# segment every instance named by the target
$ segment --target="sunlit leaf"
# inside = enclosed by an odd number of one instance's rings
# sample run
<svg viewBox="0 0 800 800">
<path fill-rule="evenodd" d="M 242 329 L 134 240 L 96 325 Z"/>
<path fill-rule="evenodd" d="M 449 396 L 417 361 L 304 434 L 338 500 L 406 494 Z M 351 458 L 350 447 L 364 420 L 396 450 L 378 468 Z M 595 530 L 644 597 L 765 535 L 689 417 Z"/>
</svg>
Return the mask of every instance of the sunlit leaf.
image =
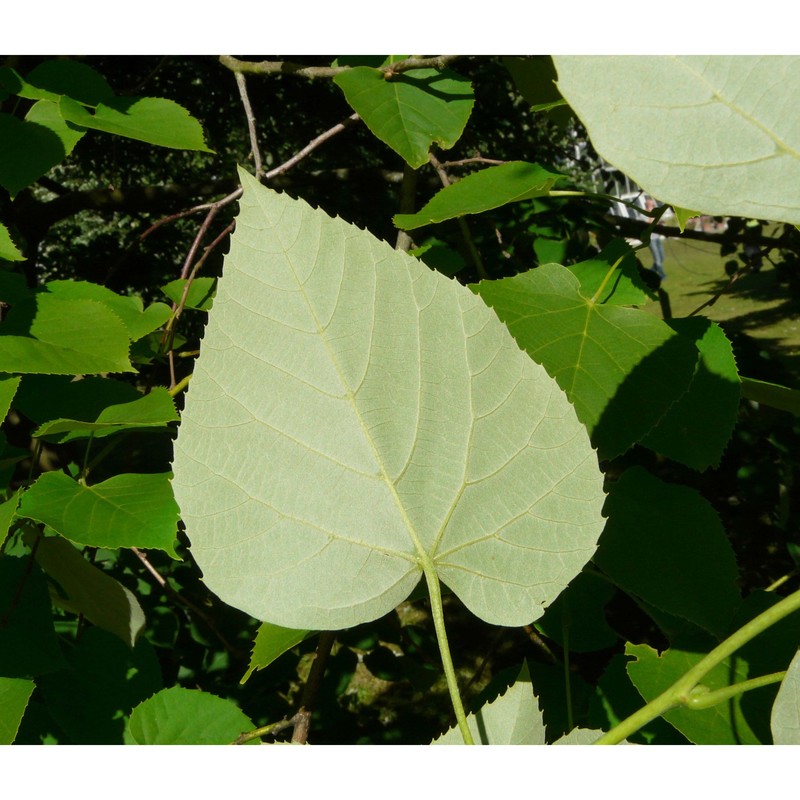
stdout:
<svg viewBox="0 0 800 800">
<path fill-rule="evenodd" d="M 67 97 L 62 97 L 60 101 L 61 114 L 67 121 L 83 127 L 119 135 L 164 147 L 212 152 L 206 145 L 200 123 L 183 107 L 171 100 L 160 98 L 140 98 L 114 97 L 97 104 L 92 113 L 80 104 Z"/>
<path fill-rule="evenodd" d="M 247 672 L 242 679 L 241 683 L 245 683 L 254 672 L 265 668 L 282 654 L 298 644 L 314 633 L 313 631 L 288 629 L 264 621 L 259 627 L 254 643 Z"/>
<path fill-rule="evenodd" d="M 30 697 L 35 688 L 34 682 L 26 679 L 0 677 L 0 745 L 12 744 L 15 738 Z"/>
<path fill-rule="evenodd" d="M 178 513 L 171 491 L 168 474 L 120 474 L 92 486 L 84 486 L 61 472 L 49 472 L 40 476 L 26 492 L 20 505 L 19 514 L 45 524 L 64 537 L 78 544 L 108 548 L 131 547 L 162 549 L 176 559 L 175 547 Z"/>
<path fill-rule="evenodd" d="M 641 310 L 596 302 L 580 293 L 579 279 L 565 268 L 554 264 L 545 264 L 533 270 L 508 278 L 491 281 L 484 280 L 472 287 L 496 312 L 519 344 L 536 361 L 544 365 L 573 402 L 579 418 L 587 427 L 602 457 L 611 458 L 624 452 L 654 426 L 672 404 L 689 386 L 698 356 L 695 346 L 659 319 Z"/>
<path fill-rule="evenodd" d="M 210 588 L 227 603 L 286 628 L 323 630 L 347 627 L 383 616 L 411 593 L 428 563 L 473 612 L 490 622 L 512 626 L 535 620 L 592 555 L 602 526 L 602 478 L 586 432 L 555 382 L 523 353 L 489 309 L 471 291 L 354 227 L 268 189 L 241 172 L 245 189 L 237 224 L 188 394 L 176 445 L 173 483 L 194 555 Z"/>
<path fill-rule="evenodd" d="M 4 225 L 0 223 L 0 260 L 11 261 L 19 261 L 24 260 L 24 257 L 11 238 L 8 228 Z"/>
<path fill-rule="evenodd" d="M 408 230 L 469 214 L 475 214 L 511 203 L 547 195 L 556 183 L 565 177 L 535 164 L 521 161 L 514 161 L 501 165 L 488 167 L 472 174 L 441 190 L 416 214 L 396 214 L 393 221 L 397 227 Z"/>
<path fill-rule="evenodd" d="M 363 66 L 350 69 L 336 76 L 333 81 L 342 89 L 349 104 L 360 116 L 373 134 L 405 159 L 412 167 L 417 168 L 428 162 L 429 149 L 434 142 L 448 150 L 460 138 L 475 102 L 470 81 L 449 70 L 419 69 L 400 73 L 388 80 L 379 69 Z"/>
<path fill-rule="evenodd" d="M 800 178 L 800 127 L 792 110 L 800 93 L 800 57 L 794 56 L 555 56 L 559 89 L 586 127 L 594 147 L 601 156 L 636 181 L 646 192 L 663 202 L 706 214 L 761 218 L 797 224 L 800 219 L 800 205 L 794 199 Z"/>
<path fill-rule="evenodd" d="M 240 734 L 255 729 L 254 724 L 233 702 L 205 692 L 175 686 L 161 691 L 134 708 L 125 729 L 125 740 L 127 744 L 149 745 L 190 744 L 231 744 Z M 257 743 L 256 739 L 249 743 Z"/>
<path fill-rule="evenodd" d="M 192 281 L 184 307 L 188 308 L 206 311 L 211 308 L 216 288 L 216 278 L 196 278 Z M 179 303 L 182 297 L 187 279 L 176 279 L 161 287 L 161 291 L 175 303 Z"/>
</svg>

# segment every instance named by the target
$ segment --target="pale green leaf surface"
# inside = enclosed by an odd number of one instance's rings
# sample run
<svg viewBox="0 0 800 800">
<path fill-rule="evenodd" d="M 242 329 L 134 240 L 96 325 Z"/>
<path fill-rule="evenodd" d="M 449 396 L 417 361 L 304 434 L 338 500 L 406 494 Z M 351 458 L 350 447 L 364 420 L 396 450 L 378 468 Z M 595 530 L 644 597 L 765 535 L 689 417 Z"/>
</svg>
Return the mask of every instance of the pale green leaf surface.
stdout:
<svg viewBox="0 0 800 800">
<path fill-rule="evenodd" d="M 339 629 L 380 617 L 411 594 L 427 562 L 472 611 L 487 621 L 508 626 L 535 620 L 593 554 L 602 525 L 602 478 L 585 430 L 562 392 L 517 346 L 489 309 L 469 290 L 354 227 L 263 187 L 242 171 L 244 190 L 237 225 L 188 394 L 175 449 L 173 485 L 194 554 L 210 589 L 228 603 L 262 620 L 294 629 Z"/>
<path fill-rule="evenodd" d="M 88 128 L 119 135 L 163 147 L 213 152 L 206 145 L 200 123 L 184 108 L 173 101 L 162 98 L 136 98 L 114 97 L 97 104 L 94 114 L 67 96 L 60 99 L 61 115 L 69 122 Z"/>
<path fill-rule="evenodd" d="M 333 80 L 342 89 L 349 104 L 360 116 L 373 134 L 405 159 L 412 167 L 417 168 L 427 163 L 430 146 L 435 142 L 445 149 L 452 147 L 460 137 L 469 118 L 474 102 L 472 87 L 468 80 L 448 70 L 419 69 L 401 73 L 388 80 L 380 70 L 369 67 L 355 67 L 337 75 Z"/>
<path fill-rule="evenodd" d="M 515 161 L 488 167 L 472 174 L 442 189 L 416 214 L 396 214 L 393 219 L 396 226 L 408 230 L 469 214 L 476 214 L 510 203 L 547 195 L 557 181 L 561 180 L 564 176 L 549 171 L 537 164 L 520 161 Z"/>
<path fill-rule="evenodd" d="M 24 257 L 11 238 L 9 230 L 4 224 L 0 223 L 0 259 L 11 262 L 24 260 Z"/>
<path fill-rule="evenodd" d="M 60 418 L 49 421 L 35 430 L 32 436 L 62 443 L 76 439 L 91 436 L 99 438 L 126 430 L 137 430 L 162 428 L 171 422 L 175 422 L 179 419 L 174 403 L 166 388 L 156 386 L 150 393 L 130 402 L 105 407 L 93 421 L 87 421 Z"/>
<path fill-rule="evenodd" d="M 559 89 L 584 124 L 596 150 L 606 160 L 634 179 L 644 190 L 661 201 L 706 214 L 761 218 L 798 224 L 800 214 L 796 188 L 800 182 L 800 116 L 794 111 L 800 92 L 800 56 L 666 56 L 555 56 Z"/>
<path fill-rule="evenodd" d="M 697 350 L 692 341 L 679 336 L 664 322 L 641 310 L 593 302 L 581 294 L 578 278 L 567 269 L 555 264 L 545 264 L 533 270 L 508 278 L 481 282 L 470 287 L 492 307 L 522 348 L 554 377 L 573 403 L 579 418 L 587 427 L 602 458 L 612 458 L 624 452 L 654 426 L 672 404 L 689 386 L 698 356 Z"/>
<path fill-rule="evenodd" d="M 133 647 L 145 624 L 145 615 L 133 593 L 113 578 L 87 561 L 75 547 L 65 539 L 56 537 L 41 537 L 35 552 L 36 560 L 45 572 L 59 584 L 61 590 L 54 598 L 54 602 L 69 611 L 84 615 L 90 622 L 120 638 L 128 646 Z"/>
<path fill-rule="evenodd" d="M 783 680 L 772 709 L 771 720 L 771 726 L 774 744 L 783 745 L 795 745 L 800 744 L 800 652 L 792 660 L 786 675 Z"/>
<path fill-rule="evenodd" d="M 606 504 L 608 519 L 594 561 L 611 580 L 626 591 L 663 610 L 688 620 L 718 635 L 726 633 L 741 600 L 736 584 L 738 573 L 735 555 L 715 510 L 697 491 L 688 487 L 662 482 L 638 466 L 625 471 L 613 487 Z"/>
<path fill-rule="evenodd" d="M 695 341 L 699 354 L 699 358 L 692 381 L 686 393 L 678 399 L 657 424 L 641 441 L 645 446 L 699 471 L 718 465 L 737 421 L 741 386 L 732 346 L 722 329 L 702 316 L 671 320 L 668 324 L 681 335 Z"/>
<path fill-rule="evenodd" d="M 34 681 L 25 679 L 0 677 L 0 745 L 7 745 L 12 744 L 16 736 L 29 700 L 35 688 Z"/>
<path fill-rule="evenodd" d="M 248 669 L 240 683 L 245 683 L 254 672 L 263 669 L 285 652 L 315 633 L 314 631 L 289 629 L 263 621 L 259 627 L 255 638 Z"/>
<path fill-rule="evenodd" d="M 61 535 L 78 544 L 108 548 L 133 547 L 162 549 L 174 558 L 178 558 L 174 548 L 176 539 L 178 514 L 170 487 L 168 474 L 121 474 L 91 486 L 83 486 L 62 472 L 47 472 L 39 477 L 24 495 L 18 512 L 20 516 L 29 517 L 48 526 Z"/>
<path fill-rule="evenodd" d="M 125 730 L 125 744 L 148 745 L 222 745 L 231 744 L 240 734 L 254 729 L 255 725 L 232 701 L 204 692 L 176 686 L 162 690 L 135 707 L 132 711 Z M 259 740 L 251 740 L 254 745 Z"/>
<path fill-rule="evenodd" d="M 134 371 L 128 359 L 129 337 L 125 326 L 117 314 L 102 304 L 93 300 L 73 300 L 61 299 L 45 292 L 38 292 L 35 296 L 12 307 L 0 328 L 0 369 L 7 372 L 56 374 L 65 375 Z"/>
<path fill-rule="evenodd" d="M 525 664 L 517 681 L 495 700 L 482 706 L 478 711 L 467 716 L 467 723 L 476 744 L 507 745 L 546 745 L 546 733 L 544 721 L 531 685 L 528 669 Z M 458 727 L 453 727 L 430 743 L 436 745 L 461 745 L 465 743 Z"/>
</svg>

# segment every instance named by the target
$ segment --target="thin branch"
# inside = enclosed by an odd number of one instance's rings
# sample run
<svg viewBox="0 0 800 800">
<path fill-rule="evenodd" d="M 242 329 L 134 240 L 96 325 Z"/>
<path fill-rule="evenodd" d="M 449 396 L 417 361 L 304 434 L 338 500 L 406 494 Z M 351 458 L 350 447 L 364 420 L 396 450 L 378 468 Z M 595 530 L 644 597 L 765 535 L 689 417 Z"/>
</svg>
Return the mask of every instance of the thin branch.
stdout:
<svg viewBox="0 0 800 800">
<path fill-rule="evenodd" d="M 303 691 L 300 708 L 293 718 L 294 728 L 292 739 L 293 744 L 303 744 L 307 742 L 311 718 L 321 686 L 326 664 L 335 640 L 336 632 L 322 631 Z"/>
<path fill-rule="evenodd" d="M 506 161 L 502 160 L 486 158 L 478 155 L 474 157 L 453 161 L 441 162 L 440 166 L 445 169 L 453 167 L 458 167 L 476 164 L 501 165 L 507 163 Z"/>
<path fill-rule="evenodd" d="M 282 164 L 266 173 L 264 179 L 268 181 L 288 170 L 328 140 L 360 120 L 359 114 L 354 113 L 340 123 L 338 123 L 315 138 L 297 153 Z"/>
<path fill-rule="evenodd" d="M 488 278 L 488 274 L 485 269 L 480 255 L 474 243 L 466 221 L 462 216 L 456 219 L 464 242 L 469 252 L 479 277 L 482 279 Z M 439 176 L 440 180 L 445 188 L 451 185 L 452 181 L 442 165 L 434 155 L 430 152 L 429 157 L 429 161 L 436 171 Z"/>
<path fill-rule="evenodd" d="M 289 74 L 311 79 L 322 78 L 331 78 L 352 68 L 347 66 L 332 67 L 308 66 L 289 61 L 261 61 L 257 62 L 241 60 L 227 55 L 223 55 L 219 57 L 220 64 L 237 73 L 243 73 L 264 75 L 269 74 Z M 443 55 L 434 57 L 412 57 L 387 66 L 381 69 L 387 77 L 402 73 L 410 70 L 427 68 L 442 70 L 463 56 L 447 56 Z"/>
<path fill-rule="evenodd" d="M 245 112 L 248 128 L 251 146 L 251 152 L 254 160 L 255 174 L 256 179 L 260 180 L 263 170 L 262 161 L 257 139 L 256 121 L 248 95 L 245 76 L 242 72 L 236 71 L 235 76 L 241 99 Z"/>
<path fill-rule="evenodd" d="M 130 547 L 132 551 L 163 590 L 171 597 L 190 610 L 206 624 L 210 631 L 214 633 L 226 649 L 236 658 L 243 660 L 247 658 L 247 654 L 229 642 L 223 634 L 219 631 L 214 622 L 203 610 L 186 598 L 171 586 L 167 580 L 150 562 L 145 553 L 138 548 Z"/>
</svg>

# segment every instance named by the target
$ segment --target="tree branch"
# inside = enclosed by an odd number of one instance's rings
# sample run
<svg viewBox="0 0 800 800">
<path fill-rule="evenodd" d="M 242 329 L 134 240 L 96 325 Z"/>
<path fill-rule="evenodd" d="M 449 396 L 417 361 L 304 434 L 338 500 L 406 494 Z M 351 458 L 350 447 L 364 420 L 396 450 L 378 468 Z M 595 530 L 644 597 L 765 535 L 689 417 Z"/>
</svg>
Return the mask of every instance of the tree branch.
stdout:
<svg viewBox="0 0 800 800">
<path fill-rule="evenodd" d="M 245 76 L 242 72 L 236 71 L 235 76 L 241 99 L 245 112 L 251 145 L 251 152 L 254 160 L 255 174 L 256 179 L 260 180 L 262 173 L 262 161 L 257 138 L 256 121 L 248 95 Z"/>
<path fill-rule="evenodd" d="M 242 60 L 226 55 L 222 55 L 218 59 L 222 65 L 237 73 L 244 73 L 265 75 L 270 74 L 290 74 L 311 79 L 322 78 L 331 78 L 352 68 L 347 66 L 333 67 L 322 67 L 306 66 L 292 61 L 263 61 L 255 62 Z M 410 70 L 428 68 L 442 70 L 463 56 L 447 56 L 443 55 L 434 57 L 411 57 L 380 69 L 388 77 Z"/>
</svg>

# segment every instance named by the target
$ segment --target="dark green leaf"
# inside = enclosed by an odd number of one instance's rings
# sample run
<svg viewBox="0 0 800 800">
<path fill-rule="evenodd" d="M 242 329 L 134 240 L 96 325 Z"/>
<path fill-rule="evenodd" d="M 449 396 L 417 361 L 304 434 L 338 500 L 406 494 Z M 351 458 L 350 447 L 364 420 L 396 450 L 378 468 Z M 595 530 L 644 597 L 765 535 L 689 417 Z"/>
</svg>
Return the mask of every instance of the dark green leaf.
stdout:
<svg viewBox="0 0 800 800">
<path fill-rule="evenodd" d="M 355 67 L 337 75 L 333 80 L 343 91 L 348 103 L 359 114 L 373 134 L 405 159 L 412 167 L 417 168 L 427 163 L 430 146 L 435 142 L 445 149 L 451 148 L 460 137 L 472 110 L 474 98 L 471 84 L 468 80 L 448 70 L 440 71 L 429 69 L 411 70 L 386 79 L 382 71 L 369 67 Z"/>
<path fill-rule="evenodd" d="M 393 221 L 397 227 L 408 230 L 469 214 L 480 213 L 506 204 L 548 195 L 553 186 L 564 177 L 535 164 L 521 161 L 513 161 L 505 164 L 484 168 L 441 190 L 416 214 L 396 214 Z"/>
<path fill-rule="evenodd" d="M 35 181 L 64 159 L 66 152 L 62 139 L 48 127 L 32 122 L 19 120 L 7 113 L 0 113 L 0 141 L 3 145 L 0 149 L 0 185 L 9 191 L 12 197 Z"/>
<path fill-rule="evenodd" d="M 54 598 L 56 604 L 71 612 L 84 615 L 90 622 L 120 638 L 128 647 L 133 647 L 145 623 L 144 614 L 135 596 L 125 587 L 116 580 L 88 562 L 74 546 L 66 540 L 58 537 L 42 537 L 36 548 L 36 560 L 49 577 L 59 585 L 60 590 Z"/>
<path fill-rule="evenodd" d="M 34 432 L 32 436 L 62 443 L 76 439 L 91 436 L 98 438 L 124 431 L 164 428 L 168 423 L 179 420 L 172 398 L 164 387 L 156 387 L 150 393 L 128 403 L 106 406 L 93 421 L 85 421 L 61 418 L 50 421 L 42 425 Z"/>
<path fill-rule="evenodd" d="M 46 578 L 38 566 L 30 563 L 30 558 L 5 555 L 0 558 L 0 634 L 0 675 L 7 677 L 33 677 L 61 668 L 64 663 L 53 626 L 51 603 Z"/>
<path fill-rule="evenodd" d="M 700 355 L 693 379 L 687 392 L 677 400 L 658 423 L 642 440 L 642 444 L 668 457 L 700 471 L 718 465 L 736 423 L 740 396 L 740 381 L 731 344 L 719 326 L 702 317 L 671 320 L 668 324 L 680 334 L 695 342 Z"/>
<path fill-rule="evenodd" d="M 216 290 L 217 278 L 195 278 L 190 287 L 185 305 L 186 308 L 207 311 L 211 308 Z M 187 279 L 177 279 L 161 287 L 161 291 L 176 304 L 180 302 Z"/>
<path fill-rule="evenodd" d="M 688 487 L 662 482 L 638 467 L 626 471 L 612 488 L 604 509 L 608 519 L 594 561 L 613 581 L 626 591 L 661 609 L 684 618 L 718 635 L 726 633 L 741 600 L 736 584 L 738 570 L 735 556 L 715 511 L 701 495 Z"/>
</svg>

